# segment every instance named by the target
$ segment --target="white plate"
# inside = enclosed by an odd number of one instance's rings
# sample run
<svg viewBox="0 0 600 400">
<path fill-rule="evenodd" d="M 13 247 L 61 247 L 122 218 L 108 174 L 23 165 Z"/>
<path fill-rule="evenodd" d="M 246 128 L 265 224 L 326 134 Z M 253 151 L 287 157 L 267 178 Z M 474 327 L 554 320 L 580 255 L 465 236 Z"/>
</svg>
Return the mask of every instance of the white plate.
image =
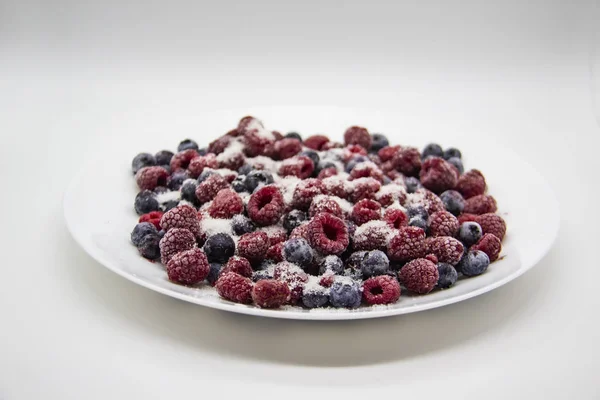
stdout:
<svg viewBox="0 0 600 400">
<path fill-rule="evenodd" d="M 154 122 L 145 132 L 124 137 L 109 157 L 104 157 L 82 169 L 69 186 L 64 196 L 64 212 L 68 228 L 75 239 L 94 259 L 111 270 L 135 283 L 164 294 L 197 304 L 233 312 L 268 317 L 313 320 L 331 320 L 372 318 L 416 312 L 455 303 L 492 290 L 513 280 L 535 265 L 551 247 L 557 234 L 560 220 L 558 203 L 550 187 L 534 169 L 509 149 L 500 148 L 497 144 L 481 140 L 479 132 L 435 132 L 425 123 L 409 127 L 397 113 L 327 107 L 269 107 L 257 109 L 219 111 L 191 116 L 165 116 L 164 128 Z M 263 120 L 267 127 L 283 131 L 297 130 L 305 136 L 316 133 L 325 133 L 339 141 L 346 127 L 356 124 L 366 126 L 373 132 L 385 132 L 392 143 L 420 146 L 435 140 L 446 146 L 456 146 L 462 150 L 466 169 L 477 168 L 483 172 L 488 182 L 489 191 L 498 201 L 500 212 L 507 222 L 508 231 L 503 243 L 503 259 L 496 262 L 481 276 L 462 280 L 448 290 L 436 291 L 424 296 L 411 296 L 404 293 L 396 304 L 387 306 L 363 307 L 355 310 L 321 309 L 309 310 L 293 307 L 277 310 L 265 310 L 220 299 L 213 288 L 189 288 L 169 282 L 161 264 L 149 262 L 139 256 L 135 247 L 130 244 L 129 235 L 138 218 L 133 209 L 133 200 L 137 191 L 130 169 L 130 160 L 140 151 L 157 151 L 165 148 L 173 150 L 180 140 L 189 136 L 201 143 L 207 143 L 236 125 L 238 118 L 250 114 Z"/>
</svg>

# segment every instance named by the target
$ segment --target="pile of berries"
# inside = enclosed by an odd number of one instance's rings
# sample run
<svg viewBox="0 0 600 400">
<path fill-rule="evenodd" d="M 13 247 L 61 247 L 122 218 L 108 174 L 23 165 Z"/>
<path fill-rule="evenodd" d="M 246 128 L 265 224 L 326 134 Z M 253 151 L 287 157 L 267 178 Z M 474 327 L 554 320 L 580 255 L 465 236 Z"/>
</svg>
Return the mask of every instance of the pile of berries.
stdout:
<svg viewBox="0 0 600 400">
<path fill-rule="evenodd" d="M 332 307 L 343 308 L 396 303 L 404 291 L 423 294 L 452 287 L 459 278 L 480 275 L 499 257 L 507 225 L 497 213 L 496 199 L 486 193 L 487 186 L 483 174 L 477 170 L 464 171 L 461 151 L 429 143 L 421 152 L 414 147 L 391 145 L 385 136 L 354 125 L 345 132 L 343 143 L 331 141 L 327 136 L 315 135 L 303 139 L 297 132 L 285 134 L 269 130 L 256 118 L 244 117 L 235 128 L 203 148 L 189 138 L 181 142 L 176 153 L 164 150 L 155 154 L 141 153 L 132 160 L 132 168 L 139 191 L 133 204 L 140 220 L 131 233 L 131 241 L 146 259 L 163 263 L 170 281 L 191 286 L 206 284 L 214 286 L 218 294 L 229 301 L 269 308 L 293 305 L 309 308 Z"/>
</svg>

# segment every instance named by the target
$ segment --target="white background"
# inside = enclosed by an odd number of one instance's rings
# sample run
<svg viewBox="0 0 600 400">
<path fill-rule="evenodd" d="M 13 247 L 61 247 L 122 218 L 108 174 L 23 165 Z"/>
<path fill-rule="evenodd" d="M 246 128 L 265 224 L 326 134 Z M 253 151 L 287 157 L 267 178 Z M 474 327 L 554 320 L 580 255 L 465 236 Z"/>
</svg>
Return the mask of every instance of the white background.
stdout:
<svg viewBox="0 0 600 400">
<path fill-rule="evenodd" d="M 515 1 L 383 2 L 283 1 L 166 3 L 154 2 L 14 2 L 0 0 L 0 143 L 2 283 L 0 287 L 0 399 L 204 398 L 209 393 L 242 398 L 420 398 L 600 398 L 600 340 L 598 280 L 598 124 L 594 116 L 592 70 L 595 25 L 599 15 L 592 1 Z M 111 148 L 137 140 L 143 148 L 143 133 L 171 118 L 213 108 L 257 106 L 274 104 L 324 104 L 395 109 L 408 126 L 439 127 L 436 139 L 444 144 L 444 131 L 460 135 L 485 135 L 518 152 L 547 177 L 561 202 L 561 230 L 556 245 L 537 267 L 510 284 L 478 298 L 432 311 L 386 319 L 328 323 L 269 320 L 214 311 L 171 299 L 137 286 L 104 269 L 77 247 L 67 232 L 62 218 L 61 197 L 69 180 L 86 160 L 101 154 L 111 163 Z M 214 135 L 197 126 L 184 132 L 164 130 L 174 144 L 189 134 L 199 140 Z M 110 188 L 98 187 L 98 196 L 110 196 Z"/>
</svg>

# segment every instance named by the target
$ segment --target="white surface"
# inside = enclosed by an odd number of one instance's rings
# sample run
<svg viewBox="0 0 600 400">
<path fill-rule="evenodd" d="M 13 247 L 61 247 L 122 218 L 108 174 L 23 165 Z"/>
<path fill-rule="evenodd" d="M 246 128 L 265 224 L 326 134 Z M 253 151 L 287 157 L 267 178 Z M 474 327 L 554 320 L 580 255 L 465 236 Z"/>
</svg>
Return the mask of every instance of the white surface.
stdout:
<svg viewBox="0 0 600 400">
<path fill-rule="evenodd" d="M 254 306 L 237 304 L 221 299 L 213 288 L 206 284 L 197 289 L 175 284 L 168 280 L 163 265 L 144 260 L 130 243 L 129 234 L 139 217 L 133 211 L 132 200 L 138 191 L 130 172 L 130 159 L 140 151 L 139 144 L 143 140 L 145 148 L 161 143 L 153 152 L 169 147 L 169 142 L 161 135 L 152 136 L 132 133 L 130 142 L 123 140 L 112 155 L 113 162 L 106 164 L 104 157 L 85 166 L 69 185 L 64 198 L 64 212 L 68 228 L 78 243 L 96 260 L 114 272 L 142 286 L 185 301 L 232 312 L 267 317 L 309 320 L 335 320 L 371 318 L 411 313 L 435 308 L 465 300 L 499 287 L 520 276 L 532 267 L 550 250 L 559 228 L 560 211 L 555 195 L 540 174 L 513 152 L 480 138 L 477 131 L 464 138 L 455 138 L 453 130 L 447 130 L 445 140 L 461 149 L 466 168 L 477 168 L 485 173 L 489 191 L 499 203 L 499 212 L 506 220 L 508 229 L 500 259 L 492 264 L 483 275 L 469 279 L 461 279 L 449 290 L 436 291 L 425 296 L 403 296 L 397 303 L 383 307 L 362 307 L 356 310 L 328 309 L 303 310 L 299 307 L 275 310 L 261 309 Z M 302 132 L 329 132 L 334 140 L 342 140 L 342 132 L 354 123 L 366 126 L 374 132 L 389 132 L 390 142 L 422 147 L 427 143 L 428 131 L 418 135 L 408 132 L 401 137 L 397 132 L 407 128 L 414 132 L 423 126 L 407 127 L 398 121 L 398 113 L 387 113 L 377 110 L 331 107 L 274 107 L 202 112 L 187 121 L 188 126 L 202 126 L 206 131 L 216 133 L 211 137 L 205 138 L 205 145 L 218 137 L 218 132 L 226 132 L 242 117 L 248 114 L 260 117 L 269 128 L 286 132 L 285 126 L 292 126 Z M 98 187 L 111 188 L 104 196 L 97 196 Z M 487 151 L 493 144 L 495 152 Z"/>
<path fill-rule="evenodd" d="M 112 5 L 108 2 L 22 2 L 2 3 L 0 83 L 0 135 L 3 283 L 0 292 L 0 396 L 4 399 L 152 399 L 201 397 L 207 392 L 244 394 L 244 398 L 380 398 L 385 394 L 394 398 L 523 399 L 598 398 L 600 361 L 598 310 L 598 208 L 599 132 L 591 105 L 588 31 L 594 18 L 589 2 L 442 2 L 408 6 L 374 1 L 362 6 L 348 2 L 345 8 L 325 2 L 274 6 L 261 1 L 243 7 L 224 0 L 215 10 L 200 2 L 197 9 L 180 4 Z M 424 125 L 443 143 L 445 131 L 478 131 L 529 160 L 551 183 L 564 210 L 557 244 L 538 266 L 515 281 L 488 294 L 455 305 L 421 313 L 375 320 L 327 323 L 260 319 L 196 307 L 138 287 L 96 264 L 70 239 L 61 215 L 62 194 L 77 167 L 98 153 L 113 163 L 111 151 L 135 131 L 163 132 L 175 142 L 188 133 L 202 134 L 198 129 L 178 123 L 178 115 L 193 116 L 199 109 L 271 104 L 276 102 L 385 107 L 404 111 L 407 126 Z M 109 189 L 97 188 L 100 197 Z M 250 6 L 258 10 L 251 19 Z M 168 124 L 163 116 L 174 115 Z"/>
</svg>

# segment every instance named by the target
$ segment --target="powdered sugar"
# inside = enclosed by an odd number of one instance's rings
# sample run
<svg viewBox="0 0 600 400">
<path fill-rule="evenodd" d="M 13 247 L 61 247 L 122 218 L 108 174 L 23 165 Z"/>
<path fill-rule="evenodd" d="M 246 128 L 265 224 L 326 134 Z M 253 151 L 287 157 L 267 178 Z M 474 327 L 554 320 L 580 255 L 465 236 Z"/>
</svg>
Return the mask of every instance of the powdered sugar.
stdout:
<svg viewBox="0 0 600 400">
<path fill-rule="evenodd" d="M 166 192 L 157 194 L 156 196 L 156 200 L 161 204 L 167 203 L 167 202 L 180 200 L 182 194 L 178 191 L 168 191 Z"/>
<path fill-rule="evenodd" d="M 207 235 L 207 237 L 214 235 L 218 233 L 225 233 L 231 236 L 233 236 L 231 220 L 229 219 L 215 219 L 205 214 L 200 222 L 201 226 L 201 231 Z"/>
<path fill-rule="evenodd" d="M 236 140 L 232 140 L 222 153 L 218 154 L 216 158 L 220 163 L 226 163 L 231 161 L 237 156 L 244 150 L 244 144 L 240 140 L 236 138 Z"/>
</svg>

